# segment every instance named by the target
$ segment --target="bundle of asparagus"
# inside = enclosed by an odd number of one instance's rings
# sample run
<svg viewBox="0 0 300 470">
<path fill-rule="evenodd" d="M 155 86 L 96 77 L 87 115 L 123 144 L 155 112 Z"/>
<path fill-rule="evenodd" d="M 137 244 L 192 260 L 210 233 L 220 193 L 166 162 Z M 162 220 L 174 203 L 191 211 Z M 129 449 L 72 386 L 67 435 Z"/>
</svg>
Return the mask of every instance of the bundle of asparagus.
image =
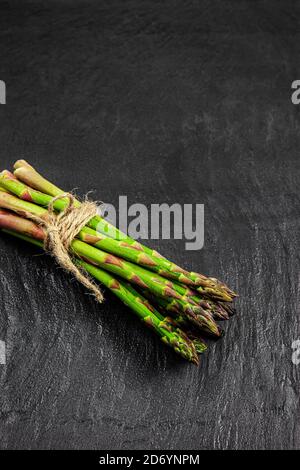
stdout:
<svg viewBox="0 0 300 470">
<path fill-rule="evenodd" d="M 223 333 L 216 321 L 229 319 L 234 313 L 232 302 L 236 294 L 225 285 L 216 279 L 183 269 L 162 256 L 156 251 L 145 246 L 123 233 L 97 214 L 79 232 L 71 243 L 70 250 L 74 258 L 74 263 L 120 298 L 143 321 L 157 333 L 161 339 L 183 357 L 197 365 L 199 361 L 198 354 L 203 353 L 207 347 L 202 338 L 203 335 L 219 338 Z M 63 196 L 65 192 L 42 177 L 33 167 L 23 160 L 18 160 L 14 165 L 14 173 L 4 170 L 0 174 L 0 230 L 43 248 L 46 235 L 45 228 L 34 220 L 46 220 L 50 204 L 57 213 L 63 213 L 68 207 L 69 199 Z M 75 199 L 74 203 L 76 207 L 80 207 L 81 203 Z"/>
</svg>

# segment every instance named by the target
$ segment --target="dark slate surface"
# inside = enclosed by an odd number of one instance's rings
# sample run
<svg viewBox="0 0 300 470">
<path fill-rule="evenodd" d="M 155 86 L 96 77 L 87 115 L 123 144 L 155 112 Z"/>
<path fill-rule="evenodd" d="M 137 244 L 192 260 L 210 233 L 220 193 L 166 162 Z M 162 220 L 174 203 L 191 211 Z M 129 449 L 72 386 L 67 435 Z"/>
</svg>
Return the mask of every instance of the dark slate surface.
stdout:
<svg viewBox="0 0 300 470">
<path fill-rule="evenodd" d="M 0 366 L 0 446 L 4 449 L 28 448 L 173 449 L 300 448 L 299 395 L 299 368 L 291 363 L 292 341 L 300 337 L 299 310 L 299 151 L 300 108 L 291 103 L 291 82 L 299 78 L 299 15 L 294 2 L 207 1 L 175 2 L 132 1 L 87 2 L 0 2 L 0 78 L 7 83 L 7 106 L 0 106 L 1 167 L 10 167 L 14 160 L 23 156 L 67 190 L 78 186 L 80 195 L 93 188 L 96 198 L 117 204 L 119 194 L 128 196 L 129 203 L 205 203 L 205 247 L 199 252 L 186 252 L 182 241 L 154 241 L 150 243 L 180 264 L 222 278 L 239 292 L 238 315 L 225 326 L 226 336 L 218 343 L 212 343 L 199 368 L 185 364 L 139 324 L 126 308 L 108 295 L 106 304 L 100 307 L 46 256 L 35 256 L 36 250 L 2 235 L 0 242 L 0 286 L 1 298 L 0 337 L 7 345 L 7 366 Z"/>
</svg>

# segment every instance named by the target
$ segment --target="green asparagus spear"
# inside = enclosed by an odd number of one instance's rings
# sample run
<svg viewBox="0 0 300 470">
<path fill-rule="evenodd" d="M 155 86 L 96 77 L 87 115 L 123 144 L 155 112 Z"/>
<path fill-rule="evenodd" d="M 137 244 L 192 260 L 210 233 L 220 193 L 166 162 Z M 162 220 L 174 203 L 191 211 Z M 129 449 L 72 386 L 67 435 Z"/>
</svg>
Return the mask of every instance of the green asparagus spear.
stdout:
<svg viewBox="0 0 300 470">
<path fill-rule="evenodd" d="M 187 329 L 187 333 L 188 338 L 193 338 L 193 342 L 195 346 L 198 353 L 201 354 L 207 350 L 207 346 L 194 328 L 192 331 L 188 322 L 184 322 L 179 315 L 175 315 L 174 317 L 172 313 L 172 319 L 168 319 L 177 327 L 184 325 Z M 143 303 L 151 310 L 155 307 L 149 302 L 149 298 L 148 293 L 145 297 L 142 292 Z M 122 280 L 122 281 L 126 288 L 132 292 L 135 295 L 137 292 L 130 283 Z M 156 314 L 162 316 L 161 320 L 165 317 L 159 312 L 161 311 L 164 315 L 165 311 L 160 304 L 159 309 L 160 310 L 156 310 Z M 153 296 L 152 297 L 153 299 L 157 299 Z M 139 294 L 140 296 L 140 291 Z"/>
<path fill-rule="evenodd" d="M 178 324 L 186 329 L 190 328 L 190 319 L 184 314 L 182 314 L 182 309 L 177 299 L 172 300 L 155 296 L 148 290 L 142 290 L 142 295 L 148 299 L 151 303 L 164 311 L 168 311 L 175 319 Z M 222 336 L 222 330 L 218 326 L 215 321 L 210 311 L 202 309 L 200 314 L 196 313 L 197 321 L 193 324 L 199 329 L 199 324 L 201 325 L 200 329 L 210 336 L 218 338 Z"/>
</svg>

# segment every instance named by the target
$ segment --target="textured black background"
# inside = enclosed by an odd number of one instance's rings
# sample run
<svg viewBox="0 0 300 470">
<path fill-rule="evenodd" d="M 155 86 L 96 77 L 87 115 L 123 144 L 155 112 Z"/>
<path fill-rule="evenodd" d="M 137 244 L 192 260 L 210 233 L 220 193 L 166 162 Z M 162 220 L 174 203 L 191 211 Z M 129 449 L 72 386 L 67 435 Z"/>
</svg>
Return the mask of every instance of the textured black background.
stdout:
<svg viewBox="0 0 300 470">
<path fill-rule="evenodd" d="M 199 252 L 186 252 L 182 241 L 151 241 L 151 245 L 182 265 L 220 277 L 239 292 L 238 315 L 225 326 L 227 336 L 211 346 L 198 368 L 184 363 L 147 331 L 124 306 L 107 294 L 108 301 L 101 307 L 46 256 L 34 256 L 35 249 L 1 235 L 0 245 L 0 339 L 7 341 L 7 366 L 0 366 L 0 448 L 204 449 L 209 448 L 300 448 L 299 396 L 300 368 L 292 364 L 292 340 L 300 338 L 299 309 L 299 154 L 300 108 L 291 103 L 291 81 L 300 79 L 299 12 L 295 2 L 241 1 L 69 1 L 0 2 L 0 78 L 7 83 L 7 104 L 0 107 L 1 168 L 10 167 L 16 158 L 26 158 L 65 189 L 79 188 L 80 195 L 93 188 L 96 198 L 117 204 L 119 194 L 128 196 L 129 203 L 205 203 L 205 248 Z"/>
</svg>

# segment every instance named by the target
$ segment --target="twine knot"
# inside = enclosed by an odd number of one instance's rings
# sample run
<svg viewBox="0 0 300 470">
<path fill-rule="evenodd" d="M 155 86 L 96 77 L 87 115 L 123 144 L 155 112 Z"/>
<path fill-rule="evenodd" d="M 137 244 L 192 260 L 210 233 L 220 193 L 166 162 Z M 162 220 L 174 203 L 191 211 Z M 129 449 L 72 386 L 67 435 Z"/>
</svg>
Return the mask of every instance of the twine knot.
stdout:
<svg viewBox="0 0 300 470">
<path fill-rule="evenodd" d="M 75 207 L 75 197 L 69 193 L 64 193 L 52 199 L 48 207 L 48 212 L 45 218 L 34 215 L 29 216 L 45 229 L 44 248 L 55 258 L 59 265 L 72 274 L 83 285 L 94 294 L 100 304 L 103 300 L 103 296 L 101 291 L 83 268 L 74 264 L 71 253 L 71 244 L 73 240 L 84 226 L 97 214 L 97 206 L 94 202 L 86 201 Z M 57 200 L 67 198 L 69 202 L 64 210 L 56 214 L 54 208 L 54 204 Z"/>
</svg>

